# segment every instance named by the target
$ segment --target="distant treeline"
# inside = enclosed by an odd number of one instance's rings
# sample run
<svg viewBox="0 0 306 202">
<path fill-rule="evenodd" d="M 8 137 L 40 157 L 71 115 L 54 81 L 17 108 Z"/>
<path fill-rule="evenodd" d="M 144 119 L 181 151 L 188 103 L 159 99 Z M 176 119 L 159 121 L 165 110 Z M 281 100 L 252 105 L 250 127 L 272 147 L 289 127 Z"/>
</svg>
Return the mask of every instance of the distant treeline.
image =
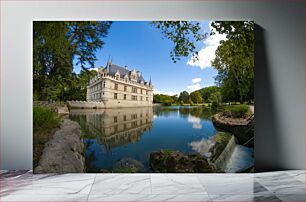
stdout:
<svg viewBox="0 0 306 202">
<path fill-rule="evenodd" d="M 212 103 L 215 101 L 220 101 L 222 100 L 217 100 L 215 99 L 219 99 L 220 95 L 220 88 L 216 86 L 209 86 L 211 87 L 206 87 L 196 91 L 189 93 L 186 91 L 182 91 L 179 95 L 175 95 L 171 96 L 162 94 L 154 94 L 153 98 L 153 102 L 155 103 L 159 103 L 165 105 L 182 105 L 186 104 L 191 105 L 197 104 Z"/>
</svg>

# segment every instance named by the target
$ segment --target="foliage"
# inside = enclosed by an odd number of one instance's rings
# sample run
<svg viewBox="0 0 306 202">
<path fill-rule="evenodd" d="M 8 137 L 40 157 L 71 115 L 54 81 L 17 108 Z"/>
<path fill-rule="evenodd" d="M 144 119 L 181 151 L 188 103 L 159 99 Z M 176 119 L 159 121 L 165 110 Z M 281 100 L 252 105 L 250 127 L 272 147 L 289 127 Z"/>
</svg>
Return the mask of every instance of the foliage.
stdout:
<svg viewBox="0 0 306 202">
<path fill-rule="evenodd" d="M 225 106 L 222 113 L 222 116 L 232 118 L 245 118 L 249 117 L 252 113 L 248 105 L 231 105 L 229 106 Z"/>
<path fill-rule="evenodd" d="M 37 166 L 40 159 L 40 157 L 44 148 L 45 143 L 51 138 L 53 134 L 53 130 L 59 126 L 61 122 L 61 119 L 52 107 L 48 107 L 39 105 L 34 105 L 33 108 L 33 161 L 33 167 Z"/>
<path fill-rule="evenodd" d="M 198 103 L 196 104 L 203 103 L 203 99 L 200 92 L 198 91 L 194 91 L 196 92 L 193 92 L 190 94 L 190 98 L 193 103 Z"/>
<path fill-rule="evenodd" d="M 216 110 L 218 109 L 222 101 L 222 96 L 220 92 L 219 91 L 215 91 L 217 92 L 212 93 L 208 99 L 211 104 L 211 109 L 215 111 Z"/>
<path fill-rule="evenodd" d="M 205 38 L 205 34 L 202 33 L 200 23 L 196 22 L 186 21 L 153 21 L 152 24 L 157 28 L 161 30 L 164 37 L 170 40 L 174 43 L 174 47 L 172 51 L 170 52 L 170 56 L 173 62 L 176 63 L 179 59 L 180 61 L 180 57 L 188 57 L 191 53 L 193 60 L 197 60 L 198 53 L 195 49 L 195 42 L 201 41 Z"/>
<path fill-rule="evenodd" d="M 181 92 L 178 98 L 178 100 L 182 102 L 184 104 L 188 104 L 190 101 L 189 93 L 186 91 L 182 91 L 184 92 Z"/>
<path fill-rule="evenodd" d="M 221 87 L 221 91 L 224 101 L 239 101 L 241 102 L 254 100 L 254 21 L 214 21 L 211 26 L 216 30 L 210 34 L 226 34 L 226 40 L 222 41 L 216 51 L 216 58 L 212 61 L 212 65 L 218 70 L 218 75 L 216 79 L 217 84 Z"/>
<path fill-rule="evenodd" d="M 211 86 L 203 88 L 197 91 L 200 92 L 204 102 L 207 103 L 205 102 L 210 102 L 209 99 L 211 95 L 212 94 L 218 91 L 220 91 L 220 88 L 217 86 Z"/>
<path fill-rule="evenodd" d="M 34 99 L 39 100 L 45 100 L 49 99 L 58 100 L 62 100 L 65 93 L 72 95 L 75 93 L 71 90 L 80 91 L 73 89 L 73 84 L 78 83 L 79 82 L 78 77 L 73 72 L 73 62 L 75 61 L 76 65 L 80 65 L 84 71 L 93 66 L 96 60 L 95 51 L 103 47 L 104 43 L 101 39 L 106 36 L 111 25 L 111 22 L 68 21 L 34 21 L 33 26 L 33 79 Z"/>
<path fill-rule="evenodd" d="M 154 94 L 153 97 L 153 102 L 156 103 L 160 103 L 165 106 L 171 106 L 173 104 L 177 102 L 177 98 L 176 95 L 172 96 L 161 94 Z"/>
<path fill-rule="evenodd" d="M 55 128 L 59 126 L 61 122 L 61 118 L 59 117 L 57 113 L 53 108 L 45 106 L 38 105 L 34 105 L 33 108 L 33 131 L 34 133 L 41 132 Z"/>
</svg>

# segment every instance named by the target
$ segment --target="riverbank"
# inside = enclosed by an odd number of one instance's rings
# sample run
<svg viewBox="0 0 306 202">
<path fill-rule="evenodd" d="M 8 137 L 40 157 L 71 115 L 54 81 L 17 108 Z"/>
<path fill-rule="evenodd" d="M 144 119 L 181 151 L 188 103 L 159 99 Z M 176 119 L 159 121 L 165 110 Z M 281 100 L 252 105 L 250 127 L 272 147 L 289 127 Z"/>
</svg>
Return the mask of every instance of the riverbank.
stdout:
<svg viewBox="0 0 306 202">
<path fill-rule="evenodd" d="M 83 173 L 85 168 L 85 158 L 83 155 L 84 147 L 83 140 L 81 136 L 81 130 L 79 124 L 75 122 L 68 119 L 64 119 L 58 130 L 54 133 L 51 140 L 46 143 L 39 161 L 38 166 L 34 168 L 34 173 Z"/>
<path fill-rule="evenodd" d="M 254 117 L 248 118 L 234 118 L 226 117 L 221 113 L 217 113 L 212 117 L 212 121 L 215 127 L 229 132 L 233 133 L 237 139 L 239 144 L 246 145 L 244 146 L 254 147 L 254 126 L 255 122 L 254 121 Z"/>
<path fill-rule="evenodd" d="M 65 103 L 43 102 L 37 101 L 33 103 L 33 167 L 35 173 L 49 173 L 80 172 L 84 171 L 85 158 L 83 157 L 84 147 L 83 141 L 81 137 L 81 130 L 78 123 L 67 119 L 67 115 L 69 115 L 69 111 Z"/>
</svg>

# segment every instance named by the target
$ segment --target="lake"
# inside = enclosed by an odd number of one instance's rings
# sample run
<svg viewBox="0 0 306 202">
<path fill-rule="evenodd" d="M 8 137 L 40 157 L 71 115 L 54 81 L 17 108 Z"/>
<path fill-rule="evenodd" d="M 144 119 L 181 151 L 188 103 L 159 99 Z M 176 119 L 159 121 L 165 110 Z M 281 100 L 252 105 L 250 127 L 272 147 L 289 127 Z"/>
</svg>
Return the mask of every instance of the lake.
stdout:
<svg viewBox="0 0 306 202">
<path fill-rule="evenodd" d="M 211 120 L 212 115 L 209 109 L 203 107 L 181 106 L 172 106 L 170 107 L 151 107 L 129 108 L 105 109 L 72 109 L 70 112 L 70 119 L 76 121 L 80 124 L 84 138 L 84 142 L 86 149 L 86 162 L 87 172 L 102 172 L 106 170 L 112 171 L 119 162 L 125 159 L 133 159 L 140 163 L 144 166 L 144 172 L 150 172 L 149 161 L 150 152 L 164 150 L 177 150 L 185 154 L 192 153 L 199 153 L 204 157 L 209 158 L 209 148 L 215 143 L 211 140 L 218 132 Z M 249 167 L 253 165 L 253 148 L 249 148 L 241 145 L 236 145 L 232 151 L 228 154 L 223 166 L 224 172 L 236 172 Z"/>
</svg>

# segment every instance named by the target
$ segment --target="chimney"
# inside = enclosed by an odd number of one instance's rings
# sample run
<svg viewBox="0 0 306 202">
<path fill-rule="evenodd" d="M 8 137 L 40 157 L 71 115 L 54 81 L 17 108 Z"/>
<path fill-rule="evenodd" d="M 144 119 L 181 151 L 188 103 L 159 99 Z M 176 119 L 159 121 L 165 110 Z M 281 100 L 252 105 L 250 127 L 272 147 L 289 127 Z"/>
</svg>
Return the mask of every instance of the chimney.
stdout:
<svg viewBox="0 0 306 202">
<path fill-rule="evenodd" d="M 125 70 L 128 70 L 128 66 L 126 64 L 125 66 Z"/>
</svg>

